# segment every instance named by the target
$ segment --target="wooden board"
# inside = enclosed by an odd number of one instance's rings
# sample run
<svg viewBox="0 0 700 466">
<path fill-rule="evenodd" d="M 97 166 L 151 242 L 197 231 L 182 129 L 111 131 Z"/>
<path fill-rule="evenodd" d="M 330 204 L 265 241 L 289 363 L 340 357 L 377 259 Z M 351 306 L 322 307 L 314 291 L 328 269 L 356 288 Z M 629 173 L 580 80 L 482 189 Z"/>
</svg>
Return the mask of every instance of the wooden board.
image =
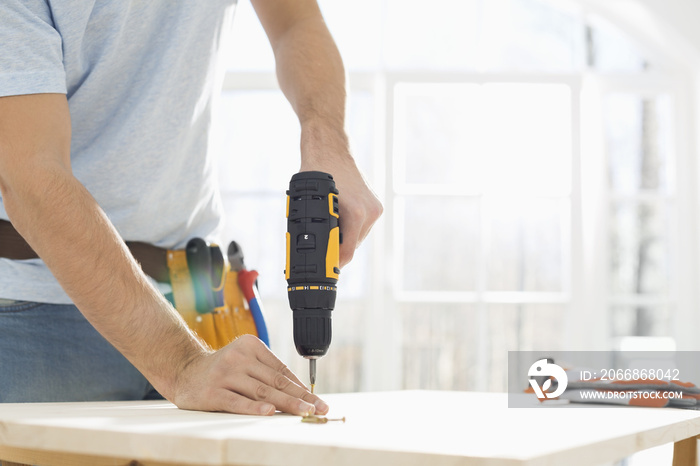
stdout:
<svg viewBox="0 0 700 466">
<path fill-rule="evenodd" d="M 0 404 L 0 458 L 20 463 L 105 465 L 132 464 L 272 465 L 309 466 L 380 464 L 389 465 L 467 465 L 485 466 L 506 465 L 539 466 L 559 464 L 592 465 L 619 459 L 647 448 L 700 435 L 700 412 L 674 409 L 633 408 L 564 408 L 555 406 L 532 409 L 508 409 L 506 394 L 418 391 L 326 395 L 324 399 L 331 405 L 330 417 L 347 416 L 347 423 L 303 424 L 298 417 L 281 414 L 270 417 L 259 417 L 183 411 L 164 401 L 86 403 Z"/>
</svg>

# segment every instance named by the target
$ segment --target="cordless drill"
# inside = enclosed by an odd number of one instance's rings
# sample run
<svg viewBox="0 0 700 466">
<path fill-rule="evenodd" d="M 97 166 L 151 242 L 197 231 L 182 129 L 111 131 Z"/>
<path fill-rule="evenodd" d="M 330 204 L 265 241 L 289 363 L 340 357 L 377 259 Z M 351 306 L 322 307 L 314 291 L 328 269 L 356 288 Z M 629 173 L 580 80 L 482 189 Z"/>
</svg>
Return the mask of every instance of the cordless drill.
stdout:
<svg viewBox="0 0 700 466">
<path fill-rule="evenodd" d="M 331 312 L 334 308 L 339 274 L 339 248 L 340 243 L 338 191 L 331 174 L 315 171 L 296 173 L 291 179 L 287 193 L 286 276 L 289 303 L 293 313 L 293 333 L 295 345 L 299 355 L 309 360 L 311 389 L 313 393 L 316 380 L 316 360 L 327 353 L 332 338 Z"/>
</svg>

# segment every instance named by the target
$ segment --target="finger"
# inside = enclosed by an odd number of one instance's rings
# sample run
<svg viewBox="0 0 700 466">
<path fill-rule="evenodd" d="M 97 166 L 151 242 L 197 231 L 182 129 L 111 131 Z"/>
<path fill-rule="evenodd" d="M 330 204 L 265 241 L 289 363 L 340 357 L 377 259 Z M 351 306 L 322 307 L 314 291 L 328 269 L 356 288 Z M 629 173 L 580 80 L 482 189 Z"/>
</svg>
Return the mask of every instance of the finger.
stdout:
<svg viewBox="0 0 700 466">
<path fill-rule="evenodd" d="M 340 244 L 339 257 L 339 265 L 341 269 L 352 260 L 359 241 L 360 230 L 353 227 L 346 228 L 341 225 L 341 233 L 344 241 Z"/>
<path fill-rule="evenodd" d="M 369 218 L 365 218 L 365 222 L 362 225 L 358 237 L 357 244 L 357 248 L 366 239 L 374 225 L 376 221 L 376 219 L 369 220 Z"/>
<path fill-rule="evenodd" d="M 309 388 L 287 367 L 283 365 L 283 369 L 274 369 L 277 371 L 282 373 L 286 377 L 293 381 L 295 385 L 299 387 L 303 390 L 307 392 L 309 391 Z"/>
<path fill-rule="evenodd" d="M 233 343 L 244 348 L 241 349 L 249 356 L 256 359 L 257 361 L 283 373 L 301 387 L 306 387 L 304 383 L 280 360 L 276 356 L 264 343 L 255 336 L 246 334 L 239 337 Z"/>
<path fill-rule="evenodd" d="M 275 355 L 268 347 L 263 344 L 263 347 L 257 352 L 255 354 L 258 361 L 277 372 L 281 372 L 286 377 L 293 381 L 297 386 L 307 389 L 306 385 L 279 359 Z"/>
<path fill-rule="evenodd" d="M 275 371 L 281 373 L 286 377 L 293 381 L 296 385 L 302 388 L 303 390 L 308 391 L 308 387 L 283 363 L 277 359 L 276 364 L 267 363 L 266 365 Z"/>
<path fill-rule="evenodd" d="M 341 222 L 341 230 L 343 237 L 343 242 L 340 246 L 340 267 L 347 265 L 353 258 L 356 251 L 369 234 L 380 214 L 382 210 L 378 210 L 378 213 L 370 216 L 369 215 L 361 216 L 361 220 L 353 221 L 351 228 L 345 229 Z M 357 225 L 357 228 L 353 227 Z"/>
<path fill-rule="evenodd" d="M 248 338 L 244 336 L 235 341 L 243 347 L 248 354 L 254 356 L 260 364 L 249 365 L 247 372 L 249 376 L 266 385 L 297 399 L 296 403 L 297 407 L 300 401 L 314 406 L 317 413 L 324 414 L 328 412 L 329 406 L 315 395 L 311 394 L 303 382 L 280 360 L 274 354 L 271 350 L 255 337 Z M 240 380 L 230 380 L 228 386 L 233 390 L 258 399 L 250 395 L 250 390 L 243 392 L 239 390 Z M 286 400 L 285 409 L 277 405 L 278 408 L 288 412 L 303 415 L 296 407 L 292 406 L 291 401 Z"/>
<path fill-rule="evenodd" d="M 251 370 L 250 375 L 259 381 L 281 392 L 306 402 L 314 406 L 316 414 L 324 414 L 328 412 L 329 408 L 327 404 L 320 398 L 316 395 L 311 393 L 302 385 L 296 383 L 286 375 L 292 372 L 285 367 L 286 371 L 278 371 L 264 365 L 259 365 Z"/>
<path fill-rule="evenodd" d="M 375 202 L 370 203 L 368 209 L 365 213 L 362 224 L 360 226 L 360 231 L 357 242 L 357 246 L 363 242 L 369 234 L 374 225 L 382 214 L 383 210 L 381 203 L 375 198 L 374 200 Z"/>
<path fill-rule="evenodd" d="M 276 410 L 275 405 L 265 401 L 260 401 L 254 400 L 235 392 L 225 389 L 221 391 L 221 399 L 216 403 L 219 407 L 218 411 L 228 412 L 236 414 L 255 415 L 259 415 L 268 416 L 274 414 Z"/>
<path fill-rule="evenodd" d="M 314 413 L 315 409 L 314 405 L 299 398 L 280 391 L 269 385 L 253 377 L 247 376 L 236 384 L 236 392 L 258 402 L 263 402 L 271 404 L 279 410 L 291 414 L 301 416 L 307 416 Z"/>
</svg>

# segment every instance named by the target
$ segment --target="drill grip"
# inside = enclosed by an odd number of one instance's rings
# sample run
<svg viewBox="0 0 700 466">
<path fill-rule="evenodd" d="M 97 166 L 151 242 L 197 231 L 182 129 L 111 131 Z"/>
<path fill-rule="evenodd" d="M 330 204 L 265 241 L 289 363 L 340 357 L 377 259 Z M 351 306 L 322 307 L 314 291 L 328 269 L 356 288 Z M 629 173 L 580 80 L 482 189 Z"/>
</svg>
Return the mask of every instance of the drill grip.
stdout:
<svg viewBox="0 0 700 466">
<path fill-rule="evenodd" d="M 320 172 L 300 172 L 292 177 L 287 195 L 287 257 L 286 278 L 289 285 L 315 285 L 319 284 L 336 285 L 339 274 L 339 247 L 340 241 L 338 203 L 338 191 L 331 175 Z"/>
</svg>

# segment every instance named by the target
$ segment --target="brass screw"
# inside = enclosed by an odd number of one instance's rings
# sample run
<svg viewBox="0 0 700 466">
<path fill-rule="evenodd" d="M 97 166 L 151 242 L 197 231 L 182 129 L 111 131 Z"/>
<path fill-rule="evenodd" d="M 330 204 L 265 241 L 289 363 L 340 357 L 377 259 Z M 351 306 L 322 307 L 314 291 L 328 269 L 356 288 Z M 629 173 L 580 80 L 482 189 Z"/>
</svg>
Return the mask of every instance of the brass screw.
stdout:
<svg viewBox="0 0 700 466">
<path fill-rule="evenodd" d="M 346 418 L 345 417 L 339 418 L 328 418 L 324 416 L 309 415 L 302 417 L 301 422 L 321 424 L 324 424 L 331 421 L 341 421 L 345 424 Z"/>
</svg>

